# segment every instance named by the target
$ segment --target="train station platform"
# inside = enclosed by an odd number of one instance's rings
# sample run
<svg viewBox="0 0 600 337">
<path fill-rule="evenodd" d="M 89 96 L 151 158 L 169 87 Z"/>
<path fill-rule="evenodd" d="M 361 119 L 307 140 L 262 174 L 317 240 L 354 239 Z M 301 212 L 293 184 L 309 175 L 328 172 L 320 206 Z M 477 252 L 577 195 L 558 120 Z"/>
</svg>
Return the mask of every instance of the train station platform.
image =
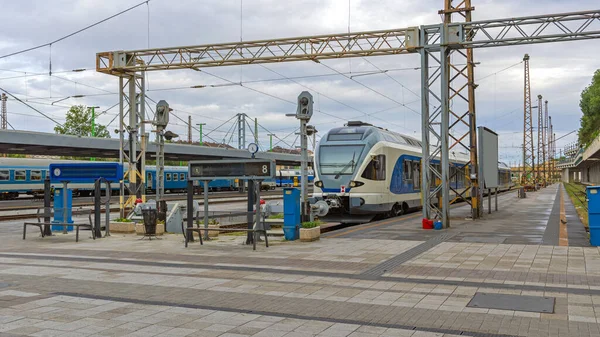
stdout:
<svg viewBox="0 0 600 337">
<path fill-rule="evenodd" d="M 242 237 L 210 241 L 201 246 L 197 242 L 184 249 L 181 236 L 167 234 L 160 240 L 151 241 L 122 236 L 76 242 L 67 237 L 32 238 L 25 241 L 5 231 L 0 248 L 0 335 L 67 336 L 260 336 L 350 336 L 354 337 L 393 336 L 433 337 L 438 336 L 600 336 L 600 249 L 584 246 L 579 226 L 570 212 L 567 197 L 557 184 L 520 199 L 512 191 L 499 197 L 499 211 L 477 222 L 464 221 L 465 208 L 459 205 L 452 211 L 453 223 L 449 230 L 427 231 L 418 228 L 420 214 L 416 214 L 327 233 L 319 241 L 307 243 L 270 240 L 271 247 L 257 246 L 257 251 L 240 244 Z"/>
<path fill-rule="evenodd" d="M 564 245 L 585 247 L 589 245 L 585 229 L 578 216 L 572 203 L 563 187 L 557 183 L 539 191 L 527 193 L 527 199 L 517 199 L 515 190 L 498 194 L 498 211 L 494 211 L 496 201 L 492 195 L 492 213 L 488 215 L 488 199 L 484 198 L 484 213 L 481 219 L 474 221 L 466 218 L 470 215 L 470 207 L 464 203 L 455 205 L 450 212 L 451 228 L 442 231 L 426 230 L 422 229 L 421 221 L 422 215 L 418 212 L 399 218 L 385 220 L 361 226 L 347 228 L 343 230 L 325 234 L 328 238 L 360 238 L 406 240 L 428 240 L 443 234 L 448 237 L 446 241 L 474 243 L 518 244 Z"/>
</svg>

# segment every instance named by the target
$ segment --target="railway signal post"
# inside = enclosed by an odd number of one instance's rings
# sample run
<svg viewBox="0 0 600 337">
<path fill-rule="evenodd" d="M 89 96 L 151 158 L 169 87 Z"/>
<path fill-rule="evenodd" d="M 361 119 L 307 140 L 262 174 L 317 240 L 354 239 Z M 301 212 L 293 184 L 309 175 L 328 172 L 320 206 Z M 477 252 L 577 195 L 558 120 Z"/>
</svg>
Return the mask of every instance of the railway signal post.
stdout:
<svg viewBox="0 0 600 337">
<path fill-rule="evenodd" d="M 309 221 L 310 210 L 308 200 L 308 136 L 307 125 L 311 118 L 313 113 L 313 97 L 309 92 L 303 91 L 298 97 L 298 104 L 296 114 L 287 114 L 287 116 L 295 116 L 300 122 L 300 132 L 299 132 L 301 143 L 301 222 Z"/>
</svg>

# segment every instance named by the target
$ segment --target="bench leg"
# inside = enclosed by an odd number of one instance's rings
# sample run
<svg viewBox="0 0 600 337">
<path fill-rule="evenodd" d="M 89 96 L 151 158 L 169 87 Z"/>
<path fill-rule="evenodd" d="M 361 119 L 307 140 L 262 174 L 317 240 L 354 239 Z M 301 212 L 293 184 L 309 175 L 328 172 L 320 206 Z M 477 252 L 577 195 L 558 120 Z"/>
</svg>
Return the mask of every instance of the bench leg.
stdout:
<svg viewBox="0 0 600 337">
<path fill-rule="evenodd" d="M 268 231 L 264 230 L 265 241 L 267 249 L 269 246 L 268 241 L 267 232 Z"/>
<path fill-rule="evenodd" d="M 45 237 L 43 226 L 39 225 L 41 226 L 38 226 L 40 230 L 42 238 L 43 237 Z"/>
<path fill-rule="evenodd" d="M 185 232 L 186 230 L 185 241 L 185 248 L 189 247 L 188 246 L 188 241 L 190 240 L 188 240 L 190 233 L 190 231 L 186 229 Z"/>
<path fill-rule="evenodd" d="M 197 232 L 199 233 L 199 237 L 200 243 L 202 246 L 203 244 L 202 232 L 201 231 Z"/>
<path fill-rule="evenodd" d="M 255 252 L 256 248 L 257 235 L 256 233 L 258 232 L 254 231 L 253 232 L 253 249 Z"/>
<path fill-rule="evenodd" d="M 76 226 L 76 242 L 78 242 L 79 234 L 79 226 Z"/>
<path fill-rule="evenodd" d="M 93 240 L 95 240 L 96 236 L 95 234 L 95 230 L 93 226 L 90 226 L 90 228 L 92 235 Z"/>
<path fill-rule="evenodd" d="M 26 238 L 26 229 L 27 225 L 24 224 L 23 227 L 23 240 L 27 239 Z"/>
</svg>

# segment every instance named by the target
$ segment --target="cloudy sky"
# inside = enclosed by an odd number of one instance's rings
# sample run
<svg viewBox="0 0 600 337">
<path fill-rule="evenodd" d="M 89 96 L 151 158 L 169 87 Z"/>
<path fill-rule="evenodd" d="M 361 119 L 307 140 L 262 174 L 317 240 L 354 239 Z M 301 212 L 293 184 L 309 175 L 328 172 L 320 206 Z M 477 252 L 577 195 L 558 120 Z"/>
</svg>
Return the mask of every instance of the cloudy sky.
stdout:
<svg viewBox="0 0 600 337">
<path fill-rule="evenodd" d="M 0 59 L 0 86 L 61 123 L 70 105 L 100 106 L 102 112 L 118 102 L 118 81 L 115 77 L 95 72 L 95 53 L 104 51 L 167 47 L 309 35 L 397 28 L 441 22 L 437 12 L 443 5 L 443 0 L 349 0 L 226 0 L 180 1 L 152 0 L 146 4 L 86 31 L 47 47 Z M 258 117 L 260 125 L 259 136 L 261 148 L 268 148 L 268 130 L 277 135 L 273 142 L 286 147 L 294 145 L 297 121 L 284 115 L 296 111 L 293 102 L 301 91 L 309 90 L 315 98 L 316 113 L 311 122 L 322 133 L 349 120 L 361 119 L 395 131 L 420 137 L 420 89 L 419 56 L 415 54 L 325 61 L 321 63 L 305 62 L 212 68 L 206 72 L 226 79 L 226 81 L 202 72 L 184 71 L 154 72 L 148 74 L 148 96 L 154 100 L 167 99 L 178 118 L 171 118 L 171 129 L 187 140 L 188 132 L 184 122 L 192 115 L 192 124 L 205 123 L 205 140 L 230 141 L 232 123 L 223 123 L 238 113 L 245 113 L 252 118 Z M 590 83 L 593 72 L 600 67 L 600 41 L 584 41 L 499 48 L 479 49 L 475 51 L 477 90 L 476 95 L 478 122 L 500 133 L 500 157 L 506 162 L 517 163 L 521 157 L 523 114 L 523 54 L 531 55 L 532 96 L 542 95 L 547 99 L 557 138 L 578 128 L 581 114 L 578 104 L 580 92 Z M 52 41 L 139 3 L 131 0 L 78 0 L 24 0 L 3 2 L 3 27 L 0 31 L 0 56 Z M 598 1 L 586 0 L 559 1 L 555 0 L 475 0 L 473 20 L 479 20 L 595 9 Z M 15 129 L 52 132 L 54 123 L 19 102 L 8 100 L 9 122 Z M 99 122 L 115 130 L 117 109 L 113 108 L 99 116 Z M 228 81 L 244 84 L 190 90 L 193 85 L 224 84 Z M 558 149 L 577 138 L 572 133 L 558 141 Z M 347 78 L 360 73 L 374 71 L 376 66 L 387 73 Z M 306 77 L 291 81 L 284 77 Z M 81 98 L 66 98 L 74 95 L 86 95 Z M 193 131 L 193 138 L 198 140 L 198 131 Z M 48 75 L 51 60 L 53 76 Z"/>
</svg>

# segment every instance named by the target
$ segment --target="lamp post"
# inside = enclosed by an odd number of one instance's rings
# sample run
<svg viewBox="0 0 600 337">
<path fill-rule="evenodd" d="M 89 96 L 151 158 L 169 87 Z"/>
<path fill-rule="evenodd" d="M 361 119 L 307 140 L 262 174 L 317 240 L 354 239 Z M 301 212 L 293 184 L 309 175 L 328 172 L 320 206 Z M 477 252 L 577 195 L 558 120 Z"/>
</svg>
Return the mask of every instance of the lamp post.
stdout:
<svg viewBox="0 0 600 337">
<path fill-rule="evenodd" d="M 207 124 L 205 123 L 197 123 L 196 125 L 200 126 L 199 127 L 199 131 L 200 135 L 199 140 L 199 145 L 202 146 L 203 144 L 203 126 Z"/>
</svg>

